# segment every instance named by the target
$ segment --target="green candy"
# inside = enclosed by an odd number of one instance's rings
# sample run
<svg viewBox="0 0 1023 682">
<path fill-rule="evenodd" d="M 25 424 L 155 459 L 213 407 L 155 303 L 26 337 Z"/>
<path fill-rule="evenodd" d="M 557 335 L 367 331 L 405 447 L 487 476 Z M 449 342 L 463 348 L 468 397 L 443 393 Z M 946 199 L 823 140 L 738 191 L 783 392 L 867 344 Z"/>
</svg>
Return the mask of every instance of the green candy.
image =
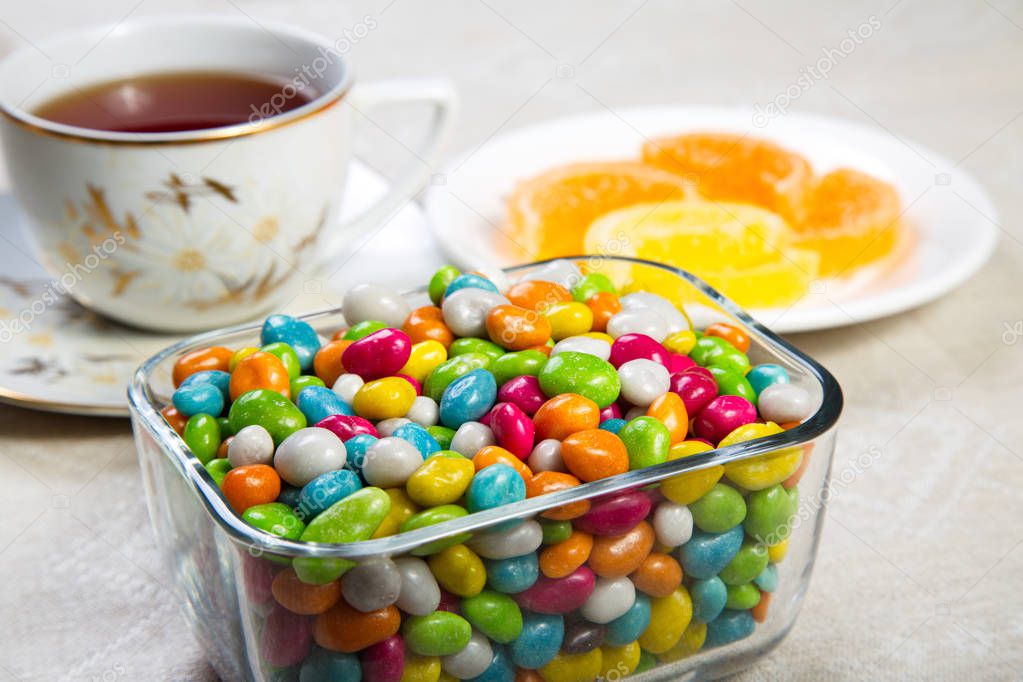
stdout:
<svg viewBox="0 0 1023 682">
<path fill-rule="evenodd" d="M 726 608 L 736 610 L 746 610 L 755 607 L 759 602 L 761 598 L 760 592 L 754 584 L 750 583 L 746 583 L 741 585 L 731 585 L 727 587 L 727 591 Z"/>
<path fill-rule="evenodd" d="M 475 628 L 494 641 L 505 645 L 516 639 L 522 631 L 523 624 L 522 613 L 517 603 L 508 595 L 490 590 L 485 590 L 474 596 L 463 598 L 460 604 L 462 614 Z"/>
<path fill-rule="evenodd" d="M 398 530 L 402 533 L 438 524 L 449 520 L 466 516 L 468 512 L 465 508 L 456 504 L 450 504 L 429 508 L 417 513 L 403 521 Z M 463 533 L 448 538 L 444 538 L 421 546 L 411 551 L 413 556 L 425 556 L 437 553 L 449 547 L 463 543 L 471 537 L 471 533 Z"/>
<path fill-rule="evenodd" d="M 291 380 L 290 385 L 290 391 L 292 396 L 297 397 L 303 389 L 312 386 L 325 387 L 325 382 L 317 376 L 311 375 L 302 375 Z"/>
<path fill-rule="evenodd" d="M 795 488 L 787 491 L 780 483 L 768 488 L 750 493 L 747 502 L 748 511 L 743 525 L 746 532 L 752 537 L 767 544 L 776 544 L 787 538 L 791 531 L 791 519 L 796 514 L 798 503 L 798 492 Z"/>
<path fill-rule="evenodd" d="M 300 376 L 301 372 L 301 365 L 297 354 L 291 346 L 283 342 L 275 342 L 263 346 L 260 351 L 269 353 L 279 358 L 286 369 L 290 379 L 294 380 Z"/>
<path fill-rule="evenodd" d="M 487 354 L 470 352 L 449 359 L 432 370 L 427 378 L 423 388 L 423 394 L 439 403 L 446 387 L 457 379 L 473 370 L 487 368 L 492 360 Z"/>
<path fill-rule="evenodd" d="M 641 416 L 631 420 L 619 431 L 618 435 L 625 445 L 628 453 L 630 470 L 648 467 L 667 461 L 668 453 L 670 446 L 670 434 L 667 428 L 661 421 L 649 416 Z"/>
<path fill-rule="evenodd" d="M 708 367 L 719 367 L 743 376 L 748 372 L 751 366 L 749 359 L 745 354 L 737 350 L 733 350 L 722 354 L 714 358 Z"/>
<path fill-rule="evenodd" d="M 388 514 L 391 504 L 391 497 L 383 490 L 376 487 L 365 487 L 339 501 L 315 517 L 304 530 L 299 539 L 304 542 L 335 544 L 356 542 L 370 538 Z M 293 566 L 300 580 L 308 584 L 325 584 L 335 580 L 356 564 L 345 559 L 318 557 L 295 557 Z"/>
<path fill-rule="evenodd" d="M 505 354 L 505 350 L 491 341 L 479 338 L 469 337 L 464 337 L 456 340 L 451 344 L 448 350 L 449 358 L 454 357 L 468 353 L 480 353 L 486 355 L 492 359 L 496 359 Z"/>
<path fill-rule="evenodd" d="M 526 350 L 516 352 L 506 353 L 495 359 L 491 364 L 489 368 L 493 374 L 498 385 L 502 385 L 514 377 L 526 375 L 537 376 L 548 361 L 548 356 L 538 350 Z"/>
<path fill-rule="evenodd" d="M 230 426 L 230 423 L 227 417 L 218 417 L 217 422 L 220 428 L 221 438 L 222 440 L 234 435 L 234 433 Z"/>
<path fill-rule="evenodd" d="M 461 274 L 459 270 L 453 266 L 449 265 L 445 265 L 436 271 L 431 278 L 428 285 L 428 295 L 433 304 L 439 306 L 443 298 L 445 292 L 450 283 Z"/>
<path fill-rule="evenodd" d="M 243 513 L 243 519 L 253 526 L 273 535 L 291 540 L 297 540 L 302 536 L 305 526 L 303 522 L 289 506 L 277 502 L 257 505 L 250 507 Z"/>
<path fill-rule="evenodd" d="M 472 633 L 471 624 L 465 619 L 457 614 L 445 611 L 436 611 L 428 615 L 411 617 L 406 620 L 402 629 L 405 643 L 411 651 L 421 656 L 444 656 L 458 653 L 468 644 Z"/>
<path fill-rule="evenodd" d="M 436 440 L 442 449 L 449 449 L 452 440 L 456 432 L 454 429 L 440 425 L 435 425 L 426 428 L 427 432 Z"/>
<path fill-rule="evenodd" d="M 246 426 L 253 425 L 261 425 L 268 431 L 276 445 L 296 431 L 306 427 L 307 423 L 304 415 L 292 402 L 278 392 L 267 389 L 255 389 L 242 394 L 231 406 L 228 417 L 232 431 L 236 433 Z"/>
<path fill-rule="evenodd" d="M 348 340 L 355 341 L 387 327 L 384 322 L 376 320 L 365 320 L 354 325 L 348 329 L 342 337 L 343 340 Z"/>
<path fill-rule="evenodd" d="M 741 494 L 734 488 L 728 485 L 718 483 L 699 499 L 689 505 L 694 524 L 701 530 L 708 533 L 723 533 L 741 524 L 745 518 L 747 513 L 746 503 Z"/>
<path fill-rule="evenodd" d="M 613 283 L 607 276 L 600 273 L 590 273 L 582 278 L 571 290 L 574 300 L 585 303 L 596 294 L 603 292 L 616 293 L 616 289 Z"/>
<path fill-rule="evenodd" d="M 743 397 L 755 405 L 757 402 L 757 394 L 743 374 L 713 364 L 707 367 L 713 376 L 717 384 L 720 395 L 731 395 Z"/>
<path fill-rule="evenodd" d="M 570 521 L 553 521 L 540 519 L 540 523 L 543 534 L 543 544 L 550 545 L 557 544 L 566 540 L 572 535 L 573 527 Z"/>
<path fill-rule="evenodd" d="M 216 454 L 221 442 L 221 433 L 219 424 L 216 418 L 208 414 L 198 413 L 189 418 L 183 432 L 184 440 L 195 456 L 204 464 L 212 460 Z"/>
<path fill-rule="evenodd" d="M 648 671 L 658 665 L 657 657 L 645 650 L 641 650 L 640 655 L 639 662 L 632 674 L 635 675 Z"/>
<path fill-rule="evenodd" d="M 204 466 L 206 470 L 214 480 L 218 487 L 222 484 L 223 480 L 227 473 L 232 468 L 229 461 L 225 458 L 211 459 Z"/>
<path fill-rule="evenodd" d="M 602 409 L 608 406 L 618 398 L 620 391 L 620 380 L 616 370 L 611 364 L 593 355 L 577 352 L 567 351 L 549 359 L 538 374 L 541 390 L 549 397 L 564 393 L 575 393 L 591 399 Z"/>
<path fill-rule="evenodd" d="M 769 557 L 767 547 L 758 541 L 746 540 L 738 552 L 732 560 L 719 574 L 720 579 L 727 585 L 740 585 L 750 582 L 762 573 L 769 563 Z"/>
<path fill-rule="evenodd" d="M 699 365 L 704 366 L 708 366 L 712 364 L 715 359 L 729 352 L 739 352 L 728 341 L 722 338 L 714 336 L 699 336 L 688 356 Z"/>
</svg>

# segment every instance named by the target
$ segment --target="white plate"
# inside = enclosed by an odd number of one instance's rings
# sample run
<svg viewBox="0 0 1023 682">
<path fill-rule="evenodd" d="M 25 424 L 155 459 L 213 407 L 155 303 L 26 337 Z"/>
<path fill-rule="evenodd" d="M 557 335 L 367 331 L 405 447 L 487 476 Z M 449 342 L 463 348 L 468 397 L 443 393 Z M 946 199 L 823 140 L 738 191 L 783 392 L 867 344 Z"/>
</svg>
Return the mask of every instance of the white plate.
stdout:
<svg viewBox="0 0 1023 682">
<path fill-rule="evenodd" d="M 0 358 L 0 401 L 56 412 L 108 416 L 127 416 L 126 387 L 136 367 L 145 359 L 181 337 L 148 333 L 107 321 L 65 297 L 51 298 L 46 295 L 51 278 L 35 260 L 22 232 L 22 218 L 10 193 L 0 193 Z M 293 314 L 339 305 L 342 291 L 360 281 L 386 282 L 400 288 L 409 288 L 425 282 L 442 261 L 425 228 L 425 217 L 416 203 L 409 203 L 384 225 L 354 245 L 347 255 L 317 279 L 306 282 L 305 291 L 285 308 Z M 351 169 L 345 192 L 343 214 L 355 215 L 385 191 L 385 180 L 358 162 Z M 27 330 L 11 334 L 11 319 L 19 316 L 28 321 Z"/>
<path fill-rule="evenodd" d="M 516 182 L 564 162 L 637 158 L 643 143 L 656 136 L 701 130 L 730 131 L 770 139 L 807 157 L 819 173 L 841 165 L 860 169 L 895 184 L 907 209 L 904 217 L 919 233 L 912 254 L 888 266 L 862 270 L 846 280 L 820 280 L 804 298 L 789 308 L 750 310 L 760 320 L 780 333 L 838 327 L 891 315 L 933 300 L 964 282 L 987 261 L 997 240 L 997 215 L 991 200 L 975 180 L 949 160 L 928 149 L 886 131 L 823 117 L 789 114 L 773 120 L 765 127 L 754 127 L 749 112 L 733 109 L 675 107 L 609 111 L 558 119 L 498 136 L 461 156 L 447 168 L 444 184 L 434 184 L 426 198 L 426 212 L 444 251 L 460 266 L 509 265 L 516 247 L 502 230 L 505 221 L 504 200 Z"/>
</svg>

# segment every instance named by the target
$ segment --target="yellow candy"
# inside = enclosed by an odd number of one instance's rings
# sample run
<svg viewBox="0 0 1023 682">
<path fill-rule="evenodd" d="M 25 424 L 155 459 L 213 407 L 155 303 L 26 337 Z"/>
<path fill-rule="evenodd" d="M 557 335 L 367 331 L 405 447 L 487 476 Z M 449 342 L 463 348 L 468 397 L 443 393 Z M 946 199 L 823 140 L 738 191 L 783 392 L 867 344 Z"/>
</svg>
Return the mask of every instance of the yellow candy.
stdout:
<svg viewBox="0 0 1023 682">
<path fill-rule="evenodd" d="M 352 405 L 358 415 L 373 421 L 405 416 L 416 397 L 416 392 L 410 382 L 398 377 L 387 377 L 365 383 L 356 393 Z"/>
<path fill-rule="evenodd" d="M 702 647 L 705 641 L 707 632 L 707 628 L 706 624 L 698 621 L 692 621 L 688 626 L 677 644 L 666 652 L 658 656 L 659 661 L 663 663 L 669 663 L 677 661 L 697 653 Z"/>
<path fill-rule="evenodd" d="M 455 545 L 429 557 L 428 562 L 431 570 L 440 585 L 449 591 L 459 596 L 466 597 L 474 596 L 480 593 L 485 585 L 487 575 L 485 567 L 482 561 L 474 552 L 464 545 Z"/>
<path fill-rule="evenodd" d="M 691 621 L 693 610 L 691 597 L 684 586 L 680 586 L 671 594 L 665 597 L 652 600 L 650 623 L 638 640 L 641 647 L 653 654 L 661 654 L 668 651 L 677 644 Z"/>
<path fill-rule="evenodd" d="M 802 460 L 803 452 L 802 447 L 790 447 L 749 459 L 731 463 L 725 466 L 725 477 L 747 490 L 754 491 L 768 488 L 785 480 L 797 470 Z M 774 434 L 780 433 L 784 430 L 773 422 L 746 424 L 735 429 L 719 443 L 719 447 L 724 447 Z"/>
<path fill-rule="evenodd" d="M 391 501 L 390 509 L 387 515 L 370 538 L 374 539 L 397 534 L 401 523 L 419 511 L 419 507 L 413 502 L 402 488 L 391 488 L 385 490 Z"/>
<path fill-rule="evenodd" d="M 635 641 L 621 647 L 601 647 L 602 657 L 602 669 L 599 677 L 605 680 L 619 680 L 631 674 L 639 664 L 641 652 L 639 642 Z"/>
<path fill-rule="evenodd" d="M 687 330 L 683 330 L 670 335 L 661 344 L 671 352 L 688 355 L 695 345 L 696 339 L 694 332 Z"/>
<path fill-rule="evenodd" d="M 670 500 L 678 504 L 688 505 L 696 501 L 714 487 L 724 473 L 724 467 L 719 464 L 709 468 L 679 475 L 665 480 L 661 485 L 661 492 Z M 669 461 L 690 456 L 714 449 L 703 441 L 692 441 L 682 441 L 670 447 L 668 457 Z"/>
<path fill-rule="evenodd" d="M 422 383 L 432 370 L 447 360 L 448 356 L 446 347 L 438 341 L 430 339 L 412 345 L 409 358 L 405 365 L 399 372 L 413 378 Z"/>
<path fill-rule="evenodd" d="M 580 336 L 591 338 L 607 342 L 609 344 L 614 344 L 614 338 L 607 334 L 602 332 L 588 332 Z"/>
<path fill-rule="evenodd" d="M 780 542 L 768 547 L 768 551 L 769 561 L 773 563 L 780 563 L 788 553 L 790 537 Z"/>
<path fill-rule="evenodd" d="M 420 656 L 410 653 L 406 655 L 405 663 L 400 682 L 438 682 L 441 676 L 442 671 L 440 659 L 434 656 Z"/>
<path fill-rule="evenodd" d="M 246 357 L 254 353 L 259 351 L 259 348 L 253 347 L 246 347 L 236 350 L 229 360 L 229 371 L 233 372 L 240 361 Z"/>
<path fill-rule="evenodd" d="M 459 682 L 458 678 L 442 670 L 439 678 L 439 682 Z"/>
<path fill-rule="evenodd" d="M 465 493 L 476 471 L 472 460 L 461 457 L 434 456 L 426 460 L 407 480 L 406 487 L 409 497 L 419 505 L 431 507 L 454 503 Z"/>
<path fill-rule="evenodd" d="M 590 331 L 593 323 L 593 314 L 589 307 L 583 303 L 573 301 L 569 302 L 556 302 L 549 307 L 545 314 L 552 328 L 551 337 L 557 341 L 573 336 L 580 335 Z"/>
<path fill-rule="evenodd" d="M 541 668 L 538 672 L 545 682 L 592 682 L 601 674 L 602 666 L 602 653 L 600 648 L 596 648 L 586 653 L 575 654 L 558 653 L 549 663 Z"/>
</svg>

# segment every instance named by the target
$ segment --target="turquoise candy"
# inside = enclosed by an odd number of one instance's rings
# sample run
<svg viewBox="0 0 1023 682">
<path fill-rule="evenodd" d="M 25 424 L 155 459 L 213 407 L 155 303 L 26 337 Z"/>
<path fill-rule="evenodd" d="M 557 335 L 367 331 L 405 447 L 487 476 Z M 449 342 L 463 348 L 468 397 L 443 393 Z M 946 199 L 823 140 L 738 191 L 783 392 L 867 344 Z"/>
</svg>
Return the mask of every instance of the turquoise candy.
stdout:
<svg viewBox="0 0 1023 682">
<path fill-rule="evenodd" d="M 221 485 L 228 471 L 232 468 L 228 459 L 224 458 L 213 459 L 203 465 L 218 487 Z"/>
<path fill-rule="evenodd" d="M 468 273 L 459 275 L 451 281 L 445 289 L 444 295 L 445 299 L 457 291 L 466 288 L 476 288 L 481 289 L 495 293 L 499 293 L 497 286 L 487 278 L 475 274 Z"/>
<path fill-rule="evenodd" d="M 289 378 L 293 380 L 300 376 L 302 370 L 300 361 L 296 352 L 290 345 L 282 342 L 274 342 L 264 346 L 259 350 L 274 355 L 279 358 L 289 374 Z"/>
<path fill-rule="evenodd" d="M 263 346 L 277 342 L 288 344 L 294 351 L 298 357 L 302 371 L 308 371 L 312 366 L 314 357 L 321 346 L 319 337 L 313 328 L 307 323 L 290 316 L 281 314 L 268 316 L 261 330 L 261 342 Z"/>
<path fill-rule="evenodd" d="M 694 580 L 689 589 L 693 605 L 693 619 L 705 623 L 709 623 L 718 617 L 725 607 L 728 595 L 725 583 L 719 577 L 715 576 L 708 579 Z"/>
<path fill-rule="evenodd" d="M 211 383 L 199 383 L 188 386 L 182 386 L 175 390 L 172 396 L 172 401 L 175 408 L 183 415 L 190 417 L 197 414 L 204 413 L 215 417 L 220 415 L 224 408 L 225 403 L 224 398 L 219 388 Z"/>
<path fill-rule="evenodd" d="M 439 449 L 445 450 L 450 449 L 450 446 L 456 432 L 454 429 L 439 425 L 435 425 L 426 428 L 427 432 L 434 438 L 438 445 Z"/>
<path fill-rule="evenodd" d="M 744 535 L 743 526 L 737 526 L 721 534 L 712 534 L 695 529 L 691 538 L 680 550 L 680 557 L 686 576 L 698 579 L 708 579 L 718 574 L 724 567 L 728 565 L 742 546 Z"/>
<path fill-rule="evenodd" d="M 203 384 L 211 384 L 219 389 L 226 405 L 230 400 L 230 392 L 229 388 L 231 375 L 227 372 L 220 370 L 204 370 L 190 375 L 184 379 L 178 388 L 180 389 Z"/>
<path fill-rule="evenodd" d="M 641 416 L 627 422 L 617 434 L 625 445 L 628 453 L 630 469 L 638 469 L 666 462 L 670 445 L 670 434 L 667 428 L 661 421 L 649 416 Z"/>
<path fill-rule="evenodd" d="M 753 581 L 761 591 L 768 592 L 772 592 L 777 588 L 778 580 L 778 570 L 775 564 L 769 563 L 765 568 Z"/>
<path fill-rule="evenodd" d="M 491 560 L 485 560 L 485 565 L 487 569 L 487 585 L 493 590 L 507 594 L 516 594 L 524 591 L 535 584 L 539 577 L 539 565 L 538 556 L 534 551 L 524 555 L 505 559 Z"/>
<path fill-rule="evenodd" d="M 449 265 L 445 265 L 438 269 L 431 278 L 428 285 L 428 294 L 431 301 L 434 305 L 439 306 L 443 300 L 444 294 L 449 284 L 457 278 L 461 274 L 459 270 L 453 266 Z"/>
<path fill-rule="evenodd" d="M 357 474 L 361 475 L 367 450 L 379 439 L 369 434 L 358 434 L 344 442 L 347 455 L 345 467 Z"/>
<path fill-rule="evenodd" d="M 355 414 L 351 407 L 335 392 L 324 386 L 308 386 L 297 395 L 297 405 L 299 409 L 305 416 L 308 424 L 316 424 L 327 417 L 338 414 L 351 416 Z"/>
<path fill-rule="evenodd" d="M 440 402 L 445 391 L 452 382 L 474 370 L 487 368 L 491 361 L 489 356 L 479 353 L 467 353 L 453 358 L 451 358 L 439 365 L 430 372 L 423 386 L 423 394 L 437 402 Z"/>
<path fill-rule="evenodd" d="M 624 646 L 636 640 L 648 628 L 651 618 L 651 601 L 647 595 L 637 591 L 635 600 L 631 607 L 622 615 L 608 623 L 606 627 L 605 644 L 616 647 Z"/>
<path fill-rule="evenodd" d="M 293 509 L 278 502 L 264 504 L 251 506 L 242 515 L 243 519 L 253 526 L 273 535 L 292 540 L 299 540 L 306 526 Z"/>
<path fill-rule="evenodd" d="M 710 533 L 722 533 L 742 523 L 747 513 L 746 503 L 741 494 L 734 488 L 728 485 L 718 483 L 700 498 L 688 506 L 692 514 L 694 525 L 701 530 Z"/>
<path fill-rule="evenodd" d="M 585 303 L 591 298 L 599 293 L 605 292 L 610 293 L 617 293 L 613 282 L 605 275 L 601 273 L 590 273 L 581 278 L 571 291 L 574 300 Z"/>
<path fill-rule="evenodd" d="M 485 590 L 476 595 L 463 598 L 460 604 L 461 613 L 474 627 L 495 642 L 506 644 L 517 638 L 522 630 L 523 620 L 521 611 L 517 603 L 510 597 L 500 592 L 489 590 Z"/>
<path fill-rule="evenodd" d="M 738 611 L 729 609 L 725 609 L 717 618 L 707 624 L 707 633 L 703 648 L 708 649 L 722 646 L 746 638 L 754 632 L 755 624 L 752 615 L 746 610 Z"/>
<path fill-rule="evenodd" d="M 516 676 L 515 668 L 505 647 L 499 646 L 492 646 L 492 656 L 491 663 L 485 671 L 476 677 L 469 678 L 467 682 L 514 682 Z"/>
<path fill-rule="evenodd" d="M 439 443 L 430 433 L 427 429 L 416 423 L 411 422 L 403 424 L 393 431 L 392 436 L 402 439 L 412 444 L 418 449 L 424 460 L 434 453 L 438 452 L 442 449 Z"/>
<path fill-rule="evenodd" d="M 791 530 L 791 520 L 797 511 L 798 501 L 798 492 L 793 494 L 792 490 L 786 490 L 780 483 L 765 489 L 751 492 L 747 501 L 748 512 L 743 525 L 749 535 L 769 545 L 777 544 L 787 538 Z"/>
<path fill-rule="evenodd" d="M 575 393 L 591 399 L 602 409 L 614 402 L 619 396 L 621 385 L 617 371 L 611 364 L 593 355 L 572 351 L 566 351 L 549 359 L 537 375 L 542 392 L 549 398 L 564 393 Z"/>
<path fill-rule="evenodd" d="M 343 340 L 348 340 L 355 341 L 365 337 L 377 331 L 388 327 L 384 322 L 376 320 L 365 320 L 357 323 L 348 329 L 342 337 Z"/>
<path fill-rule="evenodd" d="M 511 504 L 526 499 L 526 486 L 524 480 L 515 469 L 505 463 L 494 463 L 477 472 L 469 486 L 466 496 L 466 506 L 470 513 Z"/>
<path fill-rule="evenodd" d="M 560 651 L 565 631 L 564 619 L 561 615 L 526 612 L 523 616 L 523 623 L 521 633 L 509 646 L 509 652 L 513 663 L 519 667 L 529 669 L 538 669 L 550 662 Z"/>
<path fill-rule="evenodd" d="M 476 369 L 455 380 L 445 389 L 440 402 L 439 413 L 441 423 L 450 428 L 457 428 L 465 422 L 477 420 L 485 415 L 495 404 L 497 393 L 497 385 L 492 374 L 484 369 Z"/>
<path fill-rule="evenodd" d="M 488 368 L 494 375 L 499 387 L 514 377 L 527 375 L 536 377 L 548 361 L 548 356 L 538 350 L 525 350 L 516 352 L 506 353 L 495 359 Z"/>
<path fill-rule="evenodd" d="M 786 369 L 780 365 L 767 363 L 755 366 L 747 372 L 746 378 L 755 392 L 759 395 L 763 390 L 772 385 L 777 384 L 785 384 L 790 383 L 790 378 Z"/>
<path fill-rule="evenodd" d="M 199 413 L 189 418 L 183 432 L 183 439 L 196 457 L 204 464 L 214 459 L 221 442 L 221 435 L 220 426 L 216 418 L 208 414 Z"/>
<path fill-rule="evenodd" d="M 617 435 L 628 422 L 622 418 L 611 418 L 600 423 L 599 428 L 603 430 L 608 431 Z"/>
<path fill-rule="evenodd" d="M 303 487 L 299 495 L 298 506 L 298 512 L 302 518 L 309 519 L 314 518 L 335 504 L 361 488 L 362 484 L 358 475 L 349 469 L 341 469 L 319 475 Z"/>
<path fill-rule="evenodd" d="M 445 611 L 436 611 L 423 616 L 413 616 L 406 619 L 402 628 L 405 643 L 412 652 L 422 656 L 442 656 L 451 655 L 460 651 L 468 644 L 472 631 L 470 623 L 460 615 Z"/>
<path fill-rule="evenodd" d="M 505 354 L 505 350 L 501 347 L 491 341 L 479 338 L 469 337 L 463 337 L 452 342 L 448 349 L 448 353 L 449 357 L 454 357 L 468 353 L 480 353 L 488 356 L 492 359 L 496 359 Z"/>
<path fill-rule="evenodd" d="M 254 389 L 243 394 L 232 404 L 228 417 L 232 430 L 236 433 L 246 426 L 253 425 L 261 425 L 268 431 L 276 445 L 295 432 L 306 427 L 307 423 L 305 416 L 292 402 L 279 393 L 268 389 Z"/>
<path fill-rule="evenodd" d="M 336 503 L 312 520 L 300 537 L 300 541 L 334 544 L 355 542 L 367 539 L 375 532 L 390 510 L 391 499 L 386 492 L 377 487 L 367 487 L 359 490 Z M 292 564 L 301 581 L 312 584 L 325 584 L 335 580 L 352 567 L 354 562 L 342 559 L 314 557 L 296 557 Z"/>
<path fill-rule="evenodd" d="M 743 374 L 738 372 L 715 365 L 712 365 L 707 368 L 711 373 L 717 383 L 719 395 L 733 395 L 745 398 L 755 405 L 757 402 L 757 395 Z"/>
<path fill-rule="evenodd" d="M 305 659 L 300 668 L 298 678 L 300 682 L 360 682 L 362 678 L 362 671 L 359 659 L 356 655 L 336 652 L 318 648 Z"/>
</svg>

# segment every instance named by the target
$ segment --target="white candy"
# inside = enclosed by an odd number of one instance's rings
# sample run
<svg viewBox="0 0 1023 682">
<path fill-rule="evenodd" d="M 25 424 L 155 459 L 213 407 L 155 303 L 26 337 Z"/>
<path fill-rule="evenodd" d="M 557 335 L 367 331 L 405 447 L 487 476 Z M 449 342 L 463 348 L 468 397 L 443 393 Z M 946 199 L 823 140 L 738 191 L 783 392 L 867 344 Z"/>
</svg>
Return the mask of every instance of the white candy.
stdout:
<svg viewBox="0 0 1023 682">
<path fill-rule="evenodd" d="M 539 523 L 533 520 L 528 520 L 507 530 L 495 531 L 489 531 L 479 534 L 467 544 L 482 557 L 489 559 L 503 559 L 521 556 L 534 552 L 542 544 L 543 530 Z"/>
<path fill-rule="evenodd" d="M 446 325 L 457 336 L 487 338 L 486 319 L 489 312 L 495 306 L 509 303 L 508 299 L 498 293 L 473 287 L 469 287 L 457 291 L 445 298 L 442 307 L 442 314 Z"/>
<path fill-rule="evenodd" d="M 425 427 L 436 425 L 439 419 L 439 407 L 436 401 L 427 396 L 417 396 L 406 415 L 409 420 Z"/>
<path fill-rule="evenodd" d="M 242 428 L 231 440 L 228 446 L 228 460 L 232 467 L 237 467 L 255 464 L 271 465 L 274 457 L 274 445 L 272 437 L 263 426 L 254 424 Z"/>
<path fill-rule="evenodd" d="M 321 474 L 338 470 L 344 467 L 347 457 L 345 446 L 337 436 L 327 429 L 316 427 L 308 427 L 299 430 L 287 437 L 278 447 L 273 459 L 273 466 L 282 479 L 293 486 L 302 487 Z"/>
<path fill-rule="evenodd" d="M 580 614 L 588 621 L 599 624 L 605 624 L 625 614 L 634 604 L 636 597 L 636 593 L 634 585 L 628 577 L 607 578 L 598 577 L 593 591 L 587 600 L 580 608 Z"/>
<path fill-rule="evenodd" d="M 482 423 L 471 421 L 462 424 L 457 430 L 451 441 L 450 449 L 455 451 L 470 459 L 475 456 L 480 449 L 487 446 L 496 444 L 496 439 L 491 429 Z"/>
<path fill-rule="evenodd" d="M 570 351 L 583 353 L 595 356 L 605 361 L 609 359 L 611 351 L 611 345 L 602 339 L 580 336 L 574 336 L 562 340 L 556 343 L 550 352 L 550 356 L 553 357 L 563 352 Z"/>
<path fill-rule="evenodd" d="M 640 407 L 645 407 L 651 404 L 655 399 L 669 391 L 670 387 L 670 375 L 666 367 L 655 361 L 643 358 L 639 358 L 624 363 L 618 369 L 618 375 L 621 382 L 621 394 L 624 399 L 633 405 Z"/>
<path fill-rule="evenodd" d="M 403 425 L 411 422 L 410 419 L 403 417 L 395 417 L 382 420 L 377 423 L 376 426 L 377 431 L 380 436 L 389 436 L 393 435 L 394 431 Z"/>
<path fill-rule="evenodd" d="M 414 445 L 402 439 L 394 437 L 383 437 L 370 445 L 366 452 L 362 470 L 362 474 L 369 485 L 384 488 L 391 488 L 403 486 L 411 474 L 423 464 L 423 456 Z"/>
<path fill-rule="evenodd" d="M 784 423 L 801 421 L 807 417 L 813 409 L 809 394 L 805 389 L 793 384 L 774 384 L 763 390 L 758 397 L 757 406 L 761 416 L 766 420 L 780 424 Z"/>
<path fill-rule="evenodd" d="M 398 599 L 402 585 L 402 577 L 395 562 L 386 558 L 379 558 L 360 563 L 345 573 L 345 579 L 342 583 L 342 594 L 346 602 L 353 608 L 364 613 L 378 610 L 394 604 Z"/>
<path fill-rule="evenodd" d="M 364 380 L 359 375 L 350 373 L 346 373 L 339 376 L 332 387 L 333 392 L 350 406 L 354 400 L 355 395 L 364 384 Z"/>
<path fill-rule="evenodd" d="M 682 545 L 690 540 L 693 532 L 693 517 L 688 507 L 668 501 L 662 501 L 657 507 L 654 513 L 652 523 L 658 542 L 667 547 L 674 548 Z"/>
<path fill-rule="evenodd" d="M 607 333 L 614 338 L 633 333 L 644 334 L 659 342 L 663 341 L 668 336 L 668 324 L 656 311 L 648 309 L 637 309 L 635 310 L 624 310 L 616 314 L 609 319 L 607 325 Z"/>
<path fill-rule="evenodd" d="M 367 320 L 379 320 L 389 327 L 400 328 L 411 310 L 409 303 L 397 292 L 387 287 L 378 284 L 364 283 L 355 286 L 348 290 L 342 299 L 342 309 L 346 322 L 351 326 Z"/>
<path fill-rule="evenodd" d="M 458 679 L 469 679 L 477 677 L 487 670 L 493 658 L 493 652 L 487 637 L 478 631 L 473 630 L 469 643 L 458 653 L 441 658 L 443 671 Z"/>
<path fill-rule="evenodd" d="M 658 313 L 666 322 L 669 334 L 690 329 L 689 320 L 669 300 L 661 296 L 647 292 L 636 292 L 621 297 L 620 301 L 623 311 L 638 310 L 652 310 Z"/>
<path fill-rule="evenodd" d="M 557 471 L 562 472 L 566 471 L 561 454 L 561 442 L 555 439 L 545 439 L 535 445 L 527 461 L 527 465 L 533 472 L 550 471 Z"/>
<path fill-rule="evenodd" d="M 401 586 L 399 595 L 395 604 L 401 611 L 413 615 L 428 615 L 437 609 L 441 600 L 441 594 L 439 586 L 428 565 L 424 560 L 411 556 L 399 558 L 394 560 L 401 577 Z"/>
<path fill-rule="evenodd" d="M 627 421 L 631 421 L 631 420 L 641 416 L 645 416 L 647 411 L 647 406 L 635 406 L 628 409 L 622 418 Z"/>
<path fill-rule="evenodd" d="M 531 270 L 520 278 L 519 282 L 532 281 L 547 281 L 557 283 L 570 290 L 583 278 L 582 273 L 572 260 L 556 260 Z"/>
</svg>

